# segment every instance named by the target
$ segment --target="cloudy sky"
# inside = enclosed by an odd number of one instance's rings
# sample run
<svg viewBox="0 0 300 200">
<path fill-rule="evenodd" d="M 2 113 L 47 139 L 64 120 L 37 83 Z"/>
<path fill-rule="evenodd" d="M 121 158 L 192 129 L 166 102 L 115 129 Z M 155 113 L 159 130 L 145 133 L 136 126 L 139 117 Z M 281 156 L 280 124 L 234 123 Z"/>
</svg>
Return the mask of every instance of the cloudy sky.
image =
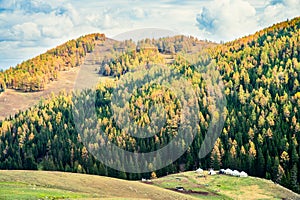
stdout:
<svg viewBox="0 0 300 200">
<path fill-rule="evenodd" d="M 66 41 L 88 33 L 99 32 L 105 33 L 109 38 L 119 34 L 137 29 L 147 28 L 166 29 L 178 33 L 195 36 L 201 39 L 207 39 L 215 41 L 227 41 L 250 34 L 264 27 L 269 26 L 277 22 L 292 18 L 300 15 L 300 0 L 151 0 L 89 0 L 85 1 L 79 0 L 53 0 L 49 1 L 35 0 L 0 0 L 0 68 L 7 68 L 39 54 Z"/>
</svg>

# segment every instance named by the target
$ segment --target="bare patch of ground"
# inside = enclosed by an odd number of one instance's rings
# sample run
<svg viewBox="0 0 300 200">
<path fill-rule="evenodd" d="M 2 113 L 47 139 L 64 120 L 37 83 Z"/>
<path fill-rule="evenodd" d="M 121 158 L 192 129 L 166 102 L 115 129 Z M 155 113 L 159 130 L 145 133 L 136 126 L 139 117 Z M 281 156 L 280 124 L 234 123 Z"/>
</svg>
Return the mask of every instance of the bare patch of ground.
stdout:
<svg viewBox="0 0 300 200">
<path fill-rule="evenodd" d="M 60 78 L 56 81 L 52 82 L 48 85 L 44 91 L 34 92 L 24 92 L 18 91 L 11 89 L 7 89 L 0 97 L 0 121 L 7 117 L 16 113 L 20 110 L 24 110 L 36 104 L 42 97 L 47 99 L 51 93 L 58 94 L 61 90 L 70 91 L 74 88 L 74 82 L 78 73 L 79 68 L 72 68 L 71 70 L 67 71 L 60 72 Z"/>
<path fill-rule="evenodd" d="M 194 194 L 206 196 L 210 195 L 210 193 L 208 192 L 197 191 L 191 190 L 179 190 L 172 188 L 167 188 L 170 190 L 186 194 Z"/>
<path fill-rule="evenodd" d="M 72 68 L 67 71 L 62 71 L 59 73 L 59 77 L 57 81 L 53 81 L 47 85 L 44 91 L 34 92 L 23 92 L 11 89 L 7 89 L 5 92 L 0 95 L 0 121 L 4 119 L 28 108 L 38 103 L 41 98 L 48 98 L 52 93 L 57 94 L 64 89 L 67 93 L 74 89 L 74 84 L 77 79 L 79 73 L 81 74 L 80 78 L 84 77 L 87 81 L 91 79 L 98 80 L 100 79 L 103 80 L 109 79 L 109 77 L 105 77 L 99 76 L 98 72 L 101 59 L 110 53 L 109 51 L 112 47 L 115 41 L 108 38 L 103 44 L 99 44 L 96 46 L 94 51 L 86 56 L 85 61 L 80 67 Z M 85 80 L 81 82 L 86 82 Z M 81 75 L 84 74 L 84 76 Z"/>
</svg>

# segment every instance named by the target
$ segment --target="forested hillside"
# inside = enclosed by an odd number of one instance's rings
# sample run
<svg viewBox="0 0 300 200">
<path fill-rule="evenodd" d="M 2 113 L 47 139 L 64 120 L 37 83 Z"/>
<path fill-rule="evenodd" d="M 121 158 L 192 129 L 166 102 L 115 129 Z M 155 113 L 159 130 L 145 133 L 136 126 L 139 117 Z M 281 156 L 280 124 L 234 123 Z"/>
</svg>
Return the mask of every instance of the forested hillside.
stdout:
<svg viewBox="0 0 300 200">
<path fill-rule="evenodd" d="M 226 92 L 228 103 L 228 116 L 219 143 L 217 142 L 211 156 L 211 162 L 215 165 L 228 166 L 246 170 L 251 174 L 262 177 L 269 178 L 299 192 L 299 173 L 300 169 L 299 156 L 300 150 L 299 146 L 300 138 L 300 116 L 299 112 L 300 100 L 300 88 L 299 84 L 300 78 L 300 17 L 295 19 L 277 24 L 271 27 L 258 32 L 255 34 L 217 47 L 214 51 L 214 56 L 217 60 L 219 70 L 223 75 L 223 79 L 226 86 Z"/>
<path fill-rule="evenodd" d="M 0 93 L 4 91 L 6 87 L 27 92 L 37 91 L 44 90 L 45 87 L 50 81 L 57 80 L 59 71 L 65 71 L 69 69 L 74 67 L 78 67 L 83 61 L 86 54 L 92 52 L 97 42 L 105 40 L 105 34 L 91 34 L 89 35 L 83 36 L 75 40 L 71 40 L 32 59 L 27 60 L 22 63 L 17 65 L 16 67 L 12 67 L 0 73 Z"/>
<path fill-rule="evenodd" d="M 182 58 L 191 54 L 188 50 L 181 50 L 180 55 L 175 46 L 174 62 L 168 64 L 169 68 L 178 72 L 191 84 L 199 96 L 198 101 L 200 122 L 197 127 L 190 127 L 198 130 L 197 135 L 192 144 L 182 156 L 172 164 L 156 172 L 156 176 L 160 176 L 182 170 L 190 170 L 200 166 L 204 168 L 230 168 L 245 171 L 251 175 L 267 178 L 299 192 L 300 172 L 300 164 L 299 160 L 300 150 L 300 85 L 300 17 L 292 20 L 280 23 L 249 36 L 227 43 L 216 46 L 212 45 L 200 51 L 198 60 L 215 60 L 216 68 L 221 75 L 225 86 L 225 92 L 227 103 L 225 124 L 222 133 L 216 142 L 212 151 L 206 158 L 199 160 L 198 155 L 199 150 L 212 117 L 210 110 L 210 101 L 216 101 L 206 86 L 209 81 L 203 78 L 201 72 L 205 66 L 205 62 L 196 63 Z M 143 177 L 150 177 L 152 173 L 134 174 L 119 172 L 107 167 L 98 161 L 89 153 L 88 149 L 100 149 L 101 144 L 106 142 L 113 143 L 122 148 L 132 152 L 147 152 L 159 149 L 164 146 L 178 134 L 178 120 L 181 114 L 179 101 L 173 93 L 159 84 L 146 84 L 142 87 L 134 91 L 128 106 L 136 123 L 141 126 L 151 123 L 148 114 L 151 105 L 159 104 L 164 106 L 166 110 L 167 123 L 157 134 L 150 138 L 137 138 L 129 135 L 118 127 L 114 120 L 111 105 L 112 95 L 116 85 L 114 81 L 99 84 L 96 92 L 96 106 L 98 121 L 91 119 L 85 119 L 86 123 L 95 123 L 101 132 L 85 129 L 85 135 L 97 139 L 97 141 L 92 140 L 88 147 L 82 146 L 82 136 L 76 131 L 72 113 L 72 106 L 79 102 L 88 102 L 90 91 L 85 91 L 75 98 L 70 94 L 65 94 L 46 100 L 41 100 L 37 106 L 20 113 L 0 123 L 0 169 L 36 169 L 68 171 L 106 175 L 128 179 L 139 179 Z M 150 71 L 153 64 L 167 64 L 159 52 L 172 53 L 157 46 L 163 39 L 138 43 L 141 49 L 130 51 L 126 51 L 102 62 L 100 73 L 109 76 L 122 76 L 131 70 L 141 66 Z M 140 167 L 146 167 L 150 170 L 154 163 L 142 163 Z M 159 75 L 156 73 L 148 73 L 150 78 Z M 206 58 L 199 58 L 206 52 Z M 116 160 L 122 155 L 114 155 Z M 104 136 L 110 140 L 103 140 Z M 184 145 L 182 142 L 175 145 Z M 165 73 L 162 69 L 161 76 Z"/>
</svg>

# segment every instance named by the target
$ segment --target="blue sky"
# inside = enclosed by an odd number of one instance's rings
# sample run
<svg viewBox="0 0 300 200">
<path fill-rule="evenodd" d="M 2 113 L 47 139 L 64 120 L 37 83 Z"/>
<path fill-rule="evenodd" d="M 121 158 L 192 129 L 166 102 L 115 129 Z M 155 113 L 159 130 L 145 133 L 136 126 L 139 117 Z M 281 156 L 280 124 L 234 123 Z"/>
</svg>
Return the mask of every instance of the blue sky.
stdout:
<svg viewBox="0 0 300 200">
<path fill-rule="evenodd" d="M 50 1 L 34 0 L 0 0 L 0 68 L 7 68 L 39 54 L 68 40 L 88 33 L 97 32 L 105 33 L 109 38 L 119 34 L 137 29 L 147 28 L 166 29 L 178 33 L 195 36 L 201 39 L 206 39 L 216 41 L 227 41 L 253 33 L 260 29 L 273 24 L 277 22 L 292 18 L 300 15 L 300 0 L 185 0 L 115 0 L 101 0 L 103 1 L 95 0 L 86 1 L 78 0 L 54 0 Z"/>
</svg>

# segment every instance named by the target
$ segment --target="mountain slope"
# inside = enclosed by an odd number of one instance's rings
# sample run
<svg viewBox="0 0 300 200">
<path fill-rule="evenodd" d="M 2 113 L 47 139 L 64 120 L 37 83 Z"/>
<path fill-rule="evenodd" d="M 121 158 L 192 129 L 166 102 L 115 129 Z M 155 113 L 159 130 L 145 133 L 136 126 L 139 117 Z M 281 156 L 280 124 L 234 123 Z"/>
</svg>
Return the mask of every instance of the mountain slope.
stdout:
<svg viewBox="0 0 300 200">
<path fill-rule="evenodd" d="M 300 56 L 300 18 L 296 18 L 290 21 L 265 29 L 253 35 L 225 44 L 203 49 L 196 63 L 184 58 L 184 54 L 174 55 L 174 62 L 167 63 L 155 45 L 156 41 L 148 42 L 146 48 L 142 48 L 138 51 L 121 48 L 118 54 L 100 61 L 102 74 L 117 76 L 120 80 L 125 73 L 133 73 L 131 81 L 135 78 L 143 78 L 142 74 L 133 74 L 136 69 L 153 69 L 153 64 L 165 64 L 171 69 L 181 74 L 183 78 L 192 84 L 192 88 L 197 92 L 197 102 L 190 102 L 198 105 L 200 109 L 198 113 L 188 113 L 200 117 L 200 122 L 194 126 L 189 126 L 190 130 L 197 130 L 197 134 L 189 148 L 179 159 L 162 169 L 155 171 L 158 177 L 183 170 L 192 170 L 199 166 L 206 168 L 230 168 L 244 171 L 253 176 L 264 177 L 298 192 L 300 179 L 299 145 L 300 141 L 300 92 L 299 86 L 300 76 L 299 68 Z M 138 153 L 158 150 L 167 145 L 169 141 L 176 138 L 180 127 L 181 106 L 175 94 L 161 84 L 148 83 L 138 88 L 133 88 L 132 97 L 128 103 L 131 115 L 136 124 L 143 126 L 151 124 L 149 112 L 151 105 L 163 105 L 166 111 L 166 116 L 161 116 L 164 112 L 159 112 L 156 118 L 167 118 L 166 124 L 160 129 L 156 135 L 145 139 L 131 136 L 117 125 L 111 105 L 113 92 L 116 88 L 116 81 L 112 80 L 104 83 L 100 83 L 96 91 L 84 91 L 78 96 L 64 94 L 47 100 L 40 101 L 38 105 L 18 114 L 14 117 L 0 122 L 0 169 L 34 169 L 55 170 L 103 175 L 136 180 L 142 177 L 150 177 L 151 173 L 136 174 L 120 172 L 107 167 L 87 151 L 90 150 L 101 150 L 102 143 L 112 143 L 125 150 Z M 214 105 L 221 102 L 208 86 L 216 79 L 206 80 L 203 71 L 211 59 L 215 61 L 216 67 L 209 72 L 213 74 L 220 73 L 225 86 L 224 91 L 227 103 L 224 113 L 213 112 Z M 200 160 L 198 154 L 212 117 L 224 117 L 225 125 L 210 154 Z M 86 117 L 82 125 L 84 133 L 77 132 L 73 118 L 73 108 L 76 103 L 88 103 L 91 95 L 96 95 L 96 107 L 98 119 Z M 140 163 L 139 168 L 145 168 L 152 172 L 152 166 L 163 160 L 158 159 L 150 163 Z M 155 76 L 167 76 L 166 72 L 161 69 L 160 73 L 148 73 L 146 78 L 158 78 Z M 119 162 L 123 155 L 116 154 L 111 162 Z M 185 145 L 184 141 L 179 141 L 175 147 L 180 147 Z M 85 116 L 83 110 L 74 113 L 78 116 Z M 117 121 L 124 124 L 126 120 L 121 116 Z M 84 146 L 82 141 L 89 137 L 88 145 Z M 95 125 L 96 129 L 90 129 L 89 124 Z M 115 163 L 119 165 L 125 165 L 133 163 Z M 135 129 L 131 133 L 138 134 Z M 129 91 L 123 90 L 124 95 Z"/>
<path fill-rule="evenodd" d="M 78 72 L 84 68 L 89 74 L 95 78 L 97 77 L 105 79 L 97 74 L 97 69 L 95 72 L 95 68 L 99 68 L 100 64 L 96 62 L 98 62 L 103 56 L 107 56 L 112 48 L 114 44 L 119 42 L 107 38 L 103 41 L 101 40 L 95 41 L 94 47 L 92 52 L 87 52 L 81 59 L 82 63 L 78 66 L 71 67 L 62 71 L 57 71 L 57 80 L 49 81 L 41 91 L 32 91 L 24 92 L 24 91 L 7 88 L 0 95 L 0 120 L 3 120 L 7 117 L 12 116 L 21 110 L 22 111 L 27 109 L 37 104 L 41 98 L 47 99 L 52 93 L 58 95 L 62 91 L 69 92 L 74 89 L 74 84 L 78 75 Z M 22 72 L 17 72 L 13 75 L 9 75 L 9 70 L 14 70 L 19 71 L 13 68 L 2 73 L 3 76 L 9 76 L 13 77 L 18 76 Z M 54 52 L 68 44 L 64 44 L 59 46 L 56 50 L 50 50 L 45 54 L 50 57 L 51 53 L 48 52 Z M 66 60 L 64 56 L 59 56 L 53 59 L 57 59 Z M 34 60 L 39 60 L 43 54 L 33 59 Z M 29 60 L 24 63 L 32 62 Z M 92 37 L 90 35 L 85 37 Z M 48 66 L 49 69 L 52 66 Z M 26 64 L 21 64 L 22 66 Z M 45 76 L 49 75 L 44 74 Z M 40 62 L 42 61 L 35 61 Z M 1 71 L 0 74 L 1 77 Z"/>
<path fill-rule="evenodd" d="M 107 38 L 102 34 L 91 34 L 69 41 L 38 56 L 28 60 L 16 66 L 4 71 L 0 71 L 0 121 L 7 117 L 12 116 L 20 110 L 22 111 L 36 104 L 42 98 L 48 98 L 50 94 L 54 93 L 56 95 L 63 90 L 70 92 L 74 87 L 74 83 L 80 69 L 93 77 L 99 76 L 94 72 L 100 71 L 100 75 L 105 71 L 104 62 L 115 58 L 124 52 L 134 51 L 137 47 L 132 41 L 117 41 Z M 163 38 L 152 42 L 163 54 L 173 48 L 177 52 L 186 51 L 190 53 L 206 47 L 217 45 L 211 42 L 201 41 L 191 37 L 179 36 Z M 139 42 L 138 46 L 145 46 L 150 45 L 151 40 L 147 40 Z M 166 57 L 169 63 L 173 61 L 173 55 L 161 55 Z M 105 79 L 101 75 L 101 79 Z"/>
<path fill-rule="evenodd" d="M 185 189 L 181 193 L 193 195 L 201 198 L 201 196 L 210 199 L 245 199 L 249 200 L 253 199 L 299 199 L 300 195 L 293 192 L 271 181 L 259 178 L 253 177 L 241 178 L 243 177 L 236 177 L 225 175 L 208 175 L 207 176 L 208 172 L 204 170 L 204 174 L 198 174 L 193 171 L 185 172 L 184 173 L 174 174 L 159 178 L 153 180 L 153 184 L 160 187 L 169 189 L 173 190 L 177 187 L 182 187 Z"/>
<path fill-rule="evenodd" d="M 224 149 L 228 154 L 227 159 L 222 158 L 222 163 L 227 163 L 227 166 L 237 168 L 246 169 L 249 173 L 257 176 L 270 178 L 294 190 L 299 191 L 299 184 L 300 179 L 299 172 L 300 167 L 299 163 L 300 121 L 299 108 L 300 104 L 299 95 L 300 87 L 299 83 L 300 79 L 300 19 L 299 17 L 292 20 L 280 23 L 260 31 L 253 35 L 239 39 L 221 46 L 216 47 L 214 54 L 217 61 L 218 68 L 222 75 L 226 87 L 225 92 L 229 101 L 227 107 L 229 115 L 225 124 L 219 145 L 223 146 L 215 148 L 211 157 L 214 163 L 217 159 L 212 158 Z"/>
<path fill-rule="evenodd" d="M 171 199 L 169 200 L 178 199 L 196 199 L 190 196 L 174 192 L 150 185 L 134 181 L 128 181 L 106 177 L 69 173 L 37 171 L 0 171 L 0 199 L 47 199 L 124 199 Z"/>
<path fill-rule="evenodd" d="M 108 199 L 112 198 L 117 199 L 207 199 L 263 199 L 298 199 L 298 195 L 269 181 L 252 177 L 244 178 L 232 177 L 224 175 L 208 176 L 205 178 L 194 172 L 188 172 L 170 175 L 162 178 L 154 179 L 151 182 L 129 181 L 99 176 L 87 175 L 71 173 L 39 171 L 13 171 L 0 171 L 0 198 L 11 199 L 43 199 L 47 197 L 50 199 L 54 198 L 83 199 Z M 181 186 L 188 192 L 186 193 L 174 190 Z"/>
</svg>

